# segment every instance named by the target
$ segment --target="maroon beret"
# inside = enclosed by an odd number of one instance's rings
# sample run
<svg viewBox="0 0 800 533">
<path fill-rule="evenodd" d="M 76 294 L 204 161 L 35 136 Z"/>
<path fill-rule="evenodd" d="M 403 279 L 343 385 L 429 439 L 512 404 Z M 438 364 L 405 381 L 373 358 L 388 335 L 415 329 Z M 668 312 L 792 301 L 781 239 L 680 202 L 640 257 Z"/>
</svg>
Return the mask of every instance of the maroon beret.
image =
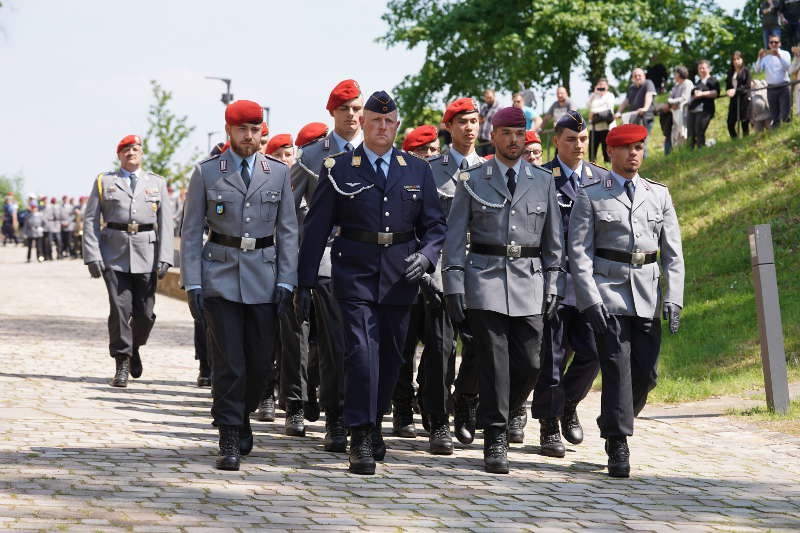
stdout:
<svg viewBox="0 0 800 533">
<path fill-rule="evenodd" d="M 246 123 L 259 124 L 263 123 L 263 109 L 258 103 L 247 100 L 238 100 L 228 105 L 225 111 L 225 118 L 226 124 L 234 126 Z"/>
<path fill-rule="evenodd" d="M 497 111 L 492 118 L 492 126 L 496 128 L 499 127 L 513 127 L 517 128 L 519 127 L 524 128 L 526 125 L 525 115 L 521 109 L 514 107 L 506 107 Z"/>
<path fill-rule="evenodd" d="M 293 146 L 293 142 L 292 138 L 290 134 L 279 134 L 272 137 L 269 141 L 266 148 L 265 153 L 270 155 L 280 148 L 288 146 L 290 147 Z"/>
<path fill-rule="evenodd" d="M 534 130 L 528 130 L 525 134 L 525 142 L 526 144 L 537 143 L 541 144 L 541 140 L 536 131 Z"/>
<path fill-rule="evenodd" d="M 609 131 L 606 141 L 607 146 L 621 146 L 643 141 L 647 136 L 647 129 L 643 126 L 636 124 L 627 124 L 613 128 L 610 132 Z"/>
<path fill-rule="evenodd" d="M 456 115 L 465 113 L 478 112 L 478 106 L 474 99 L 470 98 L 459 98 L 446 107 L 442 122 L 447 123 L 451 121 Z"/>
<path fill-rule="evenodd" d="M 340 105 L 349 100 L 356 98 L 361 95 L 360 87 L 356 81 L 351 79 L 347 79 L 342 81 L 334 87 L 329 96 L 326 108 L 329 112 L 331 112 Z"/>
<path fill-rule="evenodd" d="M 409 132 L 403 143 L 403 150 L 408 151 L 414 148 L 419 147 L 434 141 L 438 136 L 438 131 L 436 127 L 429 125 L 422 125 Z"/>
<path fill-rule="evenodd" d="M 297 136 L 296 143 L 297 147 L 301 147 L 320 137 L 327 135 L 328 131 L 328 127 L 324 123 L 318 122 L 312 122 L 302 127 Z"/>
<path fill-rule="evenodd" d="M 125 147 L 130 145 L 137 144 L 141 145 L 142 143 L 141 137 L 137 135 L 128 135 L 119 141 L 117 148 L 117 154 Z"/>
</svg>

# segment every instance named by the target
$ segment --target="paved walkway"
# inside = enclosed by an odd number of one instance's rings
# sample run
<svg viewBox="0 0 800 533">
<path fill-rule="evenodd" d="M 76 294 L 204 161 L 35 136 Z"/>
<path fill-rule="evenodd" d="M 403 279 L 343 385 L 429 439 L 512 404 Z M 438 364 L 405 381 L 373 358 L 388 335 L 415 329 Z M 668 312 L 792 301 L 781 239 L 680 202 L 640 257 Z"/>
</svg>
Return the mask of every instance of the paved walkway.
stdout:
<svg viewBox="0 0 800 533">
<path fill-rule="evenodd" d="M 238 473 L 219 472 L 212 468 L 217 437 L 209 422 L 209 392 L 192 386 L 196 375 L 191 346 L 191 323 L 186 305 L 161 296 L 156 303 L 157 320 L 150 344 L 143 350 L 144 376 L 126 389 L 113 389 L 106 385 L 114 366 L 106 351 L 106 298 L 102 282 L 90 279 L 84 267 L 73 261 L 25 265 L 22 248 L 0 250 L 0 530 L 126 531 L 281 530 L 451 531 L 586 530 L 715 531 L 800 530 L 800 441 L 792 437 L 758 430 L 719 416 L 688 417 L 677 411 L 646 409 L 632 443 L 632 478 L 612 481 L 605 473 L 605 455 L 593 420 L 600 398 L 594 393 L 579 409 L 587 431 L 585 444 L 570 447 L 565 459 L 550 459 L 537 454 L 538 424 L 529 424 L 526 442 L 511 451 L 512 473 L 504 477 L 483 473 L 481 441 L 466 447 L 460 445 L 452 458 L 427 455 L 427 439 L 406 440 L 388 437 L 387 461 L 372 478 L 347 474 L 344 456 L 322 451 L 323 421 L 311 424 L 308 438 L 291 438 L 281 435 L 282 423 L 254 423 L 257 447 Z"/>
</svg>

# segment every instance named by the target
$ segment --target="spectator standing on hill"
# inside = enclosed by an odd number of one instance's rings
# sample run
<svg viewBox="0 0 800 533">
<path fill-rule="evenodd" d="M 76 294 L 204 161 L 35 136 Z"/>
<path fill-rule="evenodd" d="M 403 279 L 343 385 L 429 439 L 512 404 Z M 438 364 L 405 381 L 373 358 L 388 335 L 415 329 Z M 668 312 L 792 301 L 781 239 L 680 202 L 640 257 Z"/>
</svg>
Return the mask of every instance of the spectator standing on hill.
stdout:
<svg viewBox="0 0 800 533">
<path fill-rule="evenodd" d="M 494 153 L 494 147 L 491 141 L 491 137 L 492 127 L 491 122 L 494 115 L 500 108 L 499 104 L 496 100 L 495 90 L 490 88 L 485 90 L 483 96 L 484 104 L 480 106 L 479 115 L 480 126 L 476 151 L 481 156 L 486 156 Z"/>
<path fill-rule="evenodd" d="M 702 58 L 697 64 L 698 80 L 692 92 L 692 98 L 688 105 L 688 137 L 690 148 L 697 148 L 704 147 L 706 143 L 706 131 L 715 113 L 715 99 L 719 94 L 720 87 L 718 81 L 712 76 L 709 61 Z"/>
<path fill-rule="evenodd" d="M 526 130 L 530 130 L 534 121 L 537 117 L 533 109 L 525 105 L 524 97 L 521 92 L 513 93 L 512 100 L 512 106 L 523 110 L 526 122 Z"/>
<path fill-rule="evenodd" d="M 800 81 L 800 45 L 792 47 L 793 59 L 789 71 L 791 79 L 795 81 Z M 800 82 L 793 87 L 794 97 L 794 102 L 795 114 L 800 115 Z"/>
<path fill-rule="evenodd" d="M 694 86 L 693 82 L 689 78 L 688 69 L 683 65 L 676 67 L 674 74 L 675 84 L 670 92 L 668 101 L 672 115 L 673 123 L 671 134 L 671 148 L 676 148 L 685 142 L 687 138 L 687 110 Z"/>
<path fill-rule="evenodd" d="M 792 47 L 800 44 L 800 0 L 779 0 L 778 10 L 786 21 L 786 34 L 785 39 L 788 47 Z"/>
<path fill-rule="evenodd" d="M 728 130 L 732 139 L 737 137 L 737 125 L 741 123 L 741 131 L 743 136 L 747 136 L 749 132 L 750 92 L 750 88 L 751 76 L 749 70 L 744 64 L 743 58 L 741 52 L 735 51 L 732 55 L 730 68 L 726 80 L 726 94 L 730 99 L 727 121 Z"/>
<path fill-rule="evenodd" d="M 759 12 L 762 24 L 763 44 L 765 48 L 769 47 L 768 42 L 770 37 L 781 37 L 781 32 L 778 11 L 778 2 L 781 0 L 767 0 L 761 2 Z"/>
<path fill-rule="evenodd" d="M 603 158 L 606 163 L 609 161 L 606 144 L 606 138 L 609 132 L 614 126 L 614 97 L 609 90 L 609 85 L 606 78 L 600 78 L 596 83 L 594 92 L 591 94 L 587 102 L 590 129 L 589 152 L 589 160 L 593 162 L 596 161 L 598 147 L 602 147 Z"/>
<path fill-rule="evenodd" d="M 549 107 L 547 111 L 542 117 L 535 120 L 533 125 L 533 129 L 540 131 L 543 124 L 547 123 L 551 119 L 555 125 L 568 111 L 577 111 L 577 107 L 572 103 L 569 94 L 567 87 L 559 86 L 556 90 L 556 101 Z"/>
<path fill-rule="evenodd" d="M 632 82 L 628 88 L 625 97 L 618 110 L 617 117 L 623 117 L 623 123 L 633 123 L 643 125 L 647 130 L 648 138 L 653 126 L 654 116 L 654 99 L 657 93 L 654 85 L 652 81 L 645 78 L 645 72 L 640 68 L 635 68 L 632 72 L 631 78 Z M 645 139 L 644 157 L 647 157 L 647 140 Z M 630 110 L 627 115 L 622 115 L 626 110 Z"/>
<path fill-rule="evenodd" d="M 756 72 L 764 72 L 767 85 L 767 97 L 772 117 L 772 129 L 777 128 L 781 122 L 788 122 L 790 118 L 790 111 L 791 97 L 788 83 L 789 79 L 788 72 L 791 65 L 791 57 L 788 51 L 780 50 L 781 42 L 778 37 L 769 37 L 769 50 L 760 49 L 755 67 Z"/>
</svg>

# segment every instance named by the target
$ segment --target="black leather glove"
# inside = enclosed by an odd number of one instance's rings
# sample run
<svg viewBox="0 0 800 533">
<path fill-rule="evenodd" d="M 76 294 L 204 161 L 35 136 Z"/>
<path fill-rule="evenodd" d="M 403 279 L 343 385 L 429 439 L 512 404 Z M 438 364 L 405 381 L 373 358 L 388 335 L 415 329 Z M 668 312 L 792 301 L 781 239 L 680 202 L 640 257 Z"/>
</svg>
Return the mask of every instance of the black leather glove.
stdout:
<svg viewBox="0 0 800 533">
<path fill-rule="evenodd" d="M 596 335 L 597 334 L 605 333 L 608 329 L 608 325 L 607 321 L 610 319 L 610 315 L 603 303 L 597 303 L 586 309 L 584 313 L 588 319 Z"/>
<path fill-rule="evenodd" d="M 443 293 L 436 286 L 431 276 L 424 274 L 420 280 L 420 288 L 423 296 L 429 305 L 440 307 L 443 305 Z"/>
<path fill-rule="evenodd" d="M 464 300 L 464 294 L 459 293 L 457 294 L 451 294 L 445 295 L 445 301 L 448 314 L 453 322 L 458 323 L 464 322 L 466 318 L 465 313 L 466 308 Z"/>
<path fill-rule="evenodd" d="M 304 322 L 309 320 L 312 302 L 312 293 L 310 288 L 304 287 L 299 287 L 294 295 L 294 305 L 297 316 Z"/>
<path fill-rule="evenodd" d="M 431 264 L 429 260 L 422 254 L 418 252 L 416 252 L 405 258 L 405 262 L 409 264 L 405 272 L 405 277 L 407 281 L 412 282 L 418 280 L 429 268 Z"/>
<path fill-rule="evenodd" d="M 157 275 L 159 280 L 164 278 L 166 275 L 170 267 L 169 263 L 163 262 L 159 262 L 158 264 Z"/>
<path fill-rule="evenodd" d="M 92 278 L 100 278 L 105 268 L 103 261 L 94 261 L 87 265 L 89 272 Z"/>
<path fill-rule="evenodd" d="M 275 302 L 277 306 L 277 312 L 279 316 L 283 315 L 290 311 L 293 300 L 293 295 L 292 291 L 283 286 L 277 285 L 275 291 Z"/>
<path fill-rule="evenodd" d="M 545 318 L 548 320 L 552 320 L 556 314 L 559 304 L 563 297 L 553 294 L 548 294 L 545 305 Z"/>
<path fill-rule="evenodd" d="M 680 317 L 682 308 L 676 304 L 669 302 L 665 302 L 663 308 L 663 318 L 668 321 L 669 327 L 671 334 L 677 333 L 680 325 Z"/>
<path fill-rule="evenodd" d="M 204 321 L 203 308 L 203 303 L 202 288 L 195 289 L 189 290 L 187 296 L 190 312 L 194 320 L 199 321 Z"/>
</svg>

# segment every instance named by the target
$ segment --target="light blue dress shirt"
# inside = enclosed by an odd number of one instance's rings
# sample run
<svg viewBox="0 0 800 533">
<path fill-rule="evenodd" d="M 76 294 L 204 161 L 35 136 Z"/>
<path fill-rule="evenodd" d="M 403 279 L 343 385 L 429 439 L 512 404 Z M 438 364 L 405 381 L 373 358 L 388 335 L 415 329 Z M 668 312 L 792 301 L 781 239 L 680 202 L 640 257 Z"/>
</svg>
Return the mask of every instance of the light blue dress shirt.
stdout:
<svg viewBox="0 0 800 533">
<path fill-rule="evenodd" d="M 570 168 L 562 161 L 557 154 L 556 158 L 561 168 L 562 173 L 565 177 L 569 178 L 573 172 L 576 174 L 577 185 L 581 185 L 582 179 L 583 160 L 579 161 L 578 167 L 574 171 Z"/>
<path fill-rule="evenodd" d="M 392 153 L 393 149 L 391 147 L 385 154 L 381 155 L 377 154 L 371 150 L 363 143 L 363 148 L 366 156 L 373 169 L 377 174 L 377 167 L 376 162 L 378 158 L 382 158 L 385 164 L 382 165 L 382 169 L 386 177 L 387 183 L 389 178 L 389 169 L 391 161 Z"/>
<path fill-rule="evenodd" d="M 362 141 L 362 135 L 360 132 L 350 141 L 348 141 L 333 131 L 332 136 L 335 141 L 337 145 L 337 152 L 346 151 L 345 145 L 349 142 L 354 150 Z"/>
<path fill-rule="evenodd" d="M 513 168 L 515 172 L 515 183 L 518 182 L 520 169 L 521 169 L 522 159 L 521 157 L 517 160 L 513 167 L 509 167 L 504 164 L 498 159 L 495 156 L 495 160 L 503 176 L 503 180 L 507 179 L 506 174 L 509 168 Z"/>
<path fill-rule="evenodd" d="M 622 176 L 612 171 L 611 170 L 611 174 L 616 181 L 621 185 L 624 190 L 625 184 L 629 180 Z M 634 187 L 634 191 L 638 187 L 639 183 L 639 177 L 638 172 L 632 179 Z"/>
</svg>

